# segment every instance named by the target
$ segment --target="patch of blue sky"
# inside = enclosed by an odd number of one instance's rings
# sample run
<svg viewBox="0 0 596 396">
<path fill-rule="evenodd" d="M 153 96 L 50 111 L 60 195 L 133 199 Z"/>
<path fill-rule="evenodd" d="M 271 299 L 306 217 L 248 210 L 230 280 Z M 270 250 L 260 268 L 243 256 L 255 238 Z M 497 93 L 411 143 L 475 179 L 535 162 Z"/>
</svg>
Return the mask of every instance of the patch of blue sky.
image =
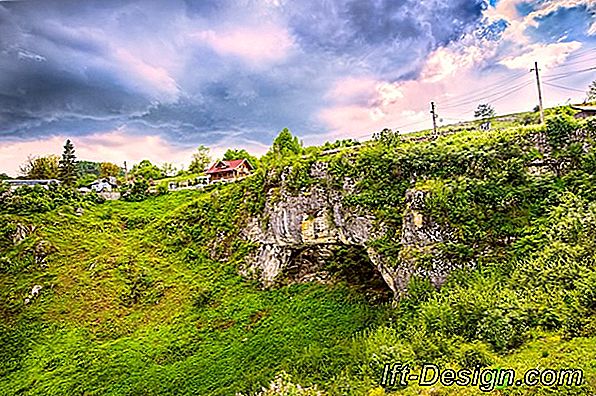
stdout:
<svg viewBox="0 0 596 396">
<path fill-rule="evenodd" d="M 500 19 L 488 25 L 483 27 L 476 32 L 476 36 L 480 38 L 485 39 L 492 41 L 500 40 L 503 32 L 508 28 L 509 24 L 506 20 Z"/>
<path fill-rule="evenodd" d="M 520 16 L 526 16 L 530 14 L 532 12 L 536 10 L 536 5 L 540 3 L 541 2 L 535 2 L 529 1 L 527 2 L 522 2 L 516 5 L 516 9 Z"/>
<path fill-rule="evenodd" d="M 561 8 L 543 17 L 537 19 L 538 24 L 527 29 L 526 34 L 534 40 L 538 42 L 549 43 L 560 41 L 594 41 L 595 37 L 587 35 L 587 31 L 592 23 L 594 17 L 584 5 L 572 8 Z"/>
</svg>

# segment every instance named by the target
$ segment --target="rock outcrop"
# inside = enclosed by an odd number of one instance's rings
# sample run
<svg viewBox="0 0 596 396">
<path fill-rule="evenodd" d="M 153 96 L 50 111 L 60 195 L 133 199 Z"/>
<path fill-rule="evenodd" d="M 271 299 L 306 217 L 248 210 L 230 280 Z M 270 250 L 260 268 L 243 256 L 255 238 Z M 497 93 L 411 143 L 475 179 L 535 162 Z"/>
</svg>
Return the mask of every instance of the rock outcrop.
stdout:
<svg viewBox="0 0 596 396">
<path fill-rule="evenodd" d="M 290 192 L 283 176 L 281 186 L 268 191 L 265 209 L 261 215 L 250 219 L 244 231 L 244 237 L 258 246 L 256 251 L 248 260 L 242 271 L 243 275 L 257 277 L 266 287 L 290 281 L 297 282 L 316 280 L 325 281 L 328 277 L 324 262 L 338 246 L 359 247 L 367 253 L 368 257 L 391 291 L 398 297 L 406 292 L 409 279 L 415 274 L 428 277 L 434 285 L 441 285 L 453 265 L 439 257 L 430 267 L 419 268 L 410 256 L 389 260 L 373 248 L 371 242 L 385 235 L 386 229 L 371 213 L 364 213 L 344 204 L 344 197 L 354 191 L 355 181 L 346 178 L 341 189 L 329 188 L 326 162 L 315 162 L 310 169 L 310 176 L 316 181 L 307 190 L 296 193 Z M 405 253 L 420 249 L 430 251 L 436 244 L 446 242 L 452 235 L 423 213 L 424 192 L 413 190 L 407 192 L 401 240 Z"/>
</svg>

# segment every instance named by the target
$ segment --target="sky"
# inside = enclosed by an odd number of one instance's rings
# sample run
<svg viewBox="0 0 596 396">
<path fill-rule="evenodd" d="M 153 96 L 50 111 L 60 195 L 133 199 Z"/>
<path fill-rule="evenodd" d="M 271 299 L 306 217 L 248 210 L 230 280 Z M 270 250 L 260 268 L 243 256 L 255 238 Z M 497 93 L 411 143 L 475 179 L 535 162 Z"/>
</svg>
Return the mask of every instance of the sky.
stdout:
<svg viewBox="0 0 596 396">
<path fill-rule="evenodd" d="M 583 101 L 588 86 L 596 75 L 596 0 L 311 0 L 284 0 L 52 1 L 0 1 L 0 171 L 17 177 L 19 167 L 29 155 L 59 154 L 67 137 L 74 142 L 79 159 L 131 164 L 146 158 L 156 163 L 171 162 L 179 166 L 189 164 L 193 151 L 201 144 L 210 147 L 215 158 L 229 148 L 244 148 L 257 155 L 263 154 L 281 129 L 287 127 L 308 146 L 345 138 L 366 139 L 384 127 L 406 132 L 431 127 L 430 102 L 436 103 L 440 126 L 471 118 L 478 103 L 491 103 L 499 114 L 531 110 L 538 102 L 533 63 L 539 62 L 545 106 Z"/>
</svg>

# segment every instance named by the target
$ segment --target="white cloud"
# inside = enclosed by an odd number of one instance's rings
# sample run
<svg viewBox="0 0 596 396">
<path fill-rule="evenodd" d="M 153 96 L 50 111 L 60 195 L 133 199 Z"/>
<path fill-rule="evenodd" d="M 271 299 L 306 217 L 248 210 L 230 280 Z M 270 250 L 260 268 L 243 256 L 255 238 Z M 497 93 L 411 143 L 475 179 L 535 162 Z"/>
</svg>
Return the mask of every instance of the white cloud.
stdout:
<svg viewBox="0 0 596 396">
<path fill-rule="evenodd" d="M 326 98 L 330 99 L 337 103 L 344 102 L 351 102 L 363 100 L 369 100 L 374 97 L 377 90 L 377 86 L 379 83 L 376 79 L 369 77 L 348 77 L 337 80 L 333 86 L 327 94 Z"/>
<path fill-rule="evenodd" d="M 549 68 L 563 63 L 572 52 L 582 47 L 581 43 L 576 41 L 571 42 L 565 42 L 546 44 L 533 44 L 526 48 L 526 51 L 516 56 L 510 56 L 502 59 L 499 63 L 504 65 L 510 69 L 529 69 L 535 61 L 539 61 L 540 65 Z"/>
<path fill-rule="evenodd" d="M 286 58 L 294 43 L 293 39 L 286 29 L 275 26 L 268 25 L 256 27 L 241 27 L 225 30 L 216 31 L 212 30 L 204 30 L 191 34 L 197 41 L 205 44 L 211 47 L 214 51 L 223 56 L 233 56 L 238 57 L 254 65 L 257 65 L 262 62 L 267 63 L 280 61 Z"/>
<path fill-rule="evenodd" d="M 573 8 L 581 6 L 585 6 L 593 12 L 596 12 L 596 2 L 593 0 L 546 0 L 539 2 L 533 2 L 532 6 L 536 8 L 531 12 L 524 16 L 517 11 L 517 7 L 524 3 L 528 3 L 528 0 L 500 0 L 495 7 L 489 7 L 485 14 L 489 21 L 496 21 L 502 19 L 506 20 L 510 24 L 504 34 L 503 38 L 520 45 L 530 42 L 530 38 L 524 33 L 528 27 L 536 27 L 540 18 L 544 17 L 562 8 Z M 596 28 L 593 23 L 587 33 L 592 34 L 596 33 Z"/>
</svg>

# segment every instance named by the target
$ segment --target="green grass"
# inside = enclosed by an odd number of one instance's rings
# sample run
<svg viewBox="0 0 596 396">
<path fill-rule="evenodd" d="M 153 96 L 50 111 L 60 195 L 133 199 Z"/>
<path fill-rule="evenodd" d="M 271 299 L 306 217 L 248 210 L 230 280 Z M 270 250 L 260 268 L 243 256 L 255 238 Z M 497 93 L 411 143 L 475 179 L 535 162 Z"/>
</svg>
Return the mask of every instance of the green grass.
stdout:
<svg viewBox="0 0 596 396">
<path fill-rule="evenodd" d="M 462 132 L 422 144 L 406 141 L 390 146 L 373 142 L 362 149 L 326 156 L 331 172 L 328 188 L 341 188 L 344 176 L 360 181 L 344 201 L 355 210 L 372 212 L 388 226 L 388 234 L 373 244 L 392 261 L 398 260 L 402 248 L 399 243 L 405 191 L 415 186 L 430 193 L 424 213 L 456 230 L 457 243 L 440 246 L 451 259 L 478 263 L 475 269 L 455 271 L 439 291 L 431 287 L 426 279 L 414 278 L 408 296 L 395 305 L 368 301 L 363 285 L 309 283 L 267 289 L 239 275 L 239 267 L 252 246 L 239 238 L 237 231 L 249 215 L 261 212 L 266 189 L 280 189 L 279 169 L 258 173 L 252 179 L 207 191 L 187 190 L 149 198 L 141 202 L 109 201 L 101 204 L 73 201 L 43 213 L 17 212 L 0 214 L 0 326 L 0 395 L 230 395 L 256 392 L 282 371 L 290 374 L 294 382 L 306 386 L 315 385 L 332 395 L 396 394 L 480 395 L 478 388 L 419 388 L 414 385 L 386 391 L 377 388 L 384 364 L 402 360 L 418 368 L 425 362 L 456 368 L 474 365 L 517 369 L 518 374 L 532 367 L 583 368 L 587 379 L 581 388 L 513 388 L 495 392 L 504 395 L 594 394 L 596 390 L 596 238 L 596 195 L 591 153 L 585 153 L 566 174 L 529 175 L 523 162 L 536 157 L 527 140 L 542 129 L 532 127 L 488 132 Z M 318 181 L 309 177 L 310 158 L 284 159 L 295 169 L 287 175 L 286 185 L 297 195 Z M 17 223 L 35 225 L 37 230 L 17 245 L 5 240 L 2 232 Z M 50 253 L 45 263 L 36 263 L 32 258 L 41 245 Z M 40 295 L 24 303 L 34 284 L 43 286 Z M 74 205 L 84 208 L 78 217 Z"/>
<path fill-rule="evenodd" d="M 351 335 L 375 323 L 383 310 L 374 309 L 362 298 L 344 286 L 301 285 L 263 291 L 253 282 L 242 279 L 237 273 L 236 263 L 222 263 L 201 255 L 189 259 L 183 250 L 167 245 L 157 232 L 157 226 L 201 196 L 201 192 L 185 191 L 134 203 L 114 201 L 86 209 L 81 217 L 59 210 L 35 219 L 41 227 L 37 237 L 51 242 L 57 250 L 47 269 L 0 276 L 0 289 L 2 301 L 10 301 L 8 313 L 4 314 L 3 345 L 12 345 L 4 354 L 12 361 L 1 366 L 0 394 L 157 394 L 205 394 L 228 395 L 241 390 L 257 390 L 281 370 L 292 372 L 309 381 L 329 379 L 337 365 L 344 361 Z M 40 296 L 27 306 L 22 302 L 34 283 L 43 286 Z M 320 357 L 330 362 L 328 373 L 321 372 L 317 364 Z"/>
</svg>

